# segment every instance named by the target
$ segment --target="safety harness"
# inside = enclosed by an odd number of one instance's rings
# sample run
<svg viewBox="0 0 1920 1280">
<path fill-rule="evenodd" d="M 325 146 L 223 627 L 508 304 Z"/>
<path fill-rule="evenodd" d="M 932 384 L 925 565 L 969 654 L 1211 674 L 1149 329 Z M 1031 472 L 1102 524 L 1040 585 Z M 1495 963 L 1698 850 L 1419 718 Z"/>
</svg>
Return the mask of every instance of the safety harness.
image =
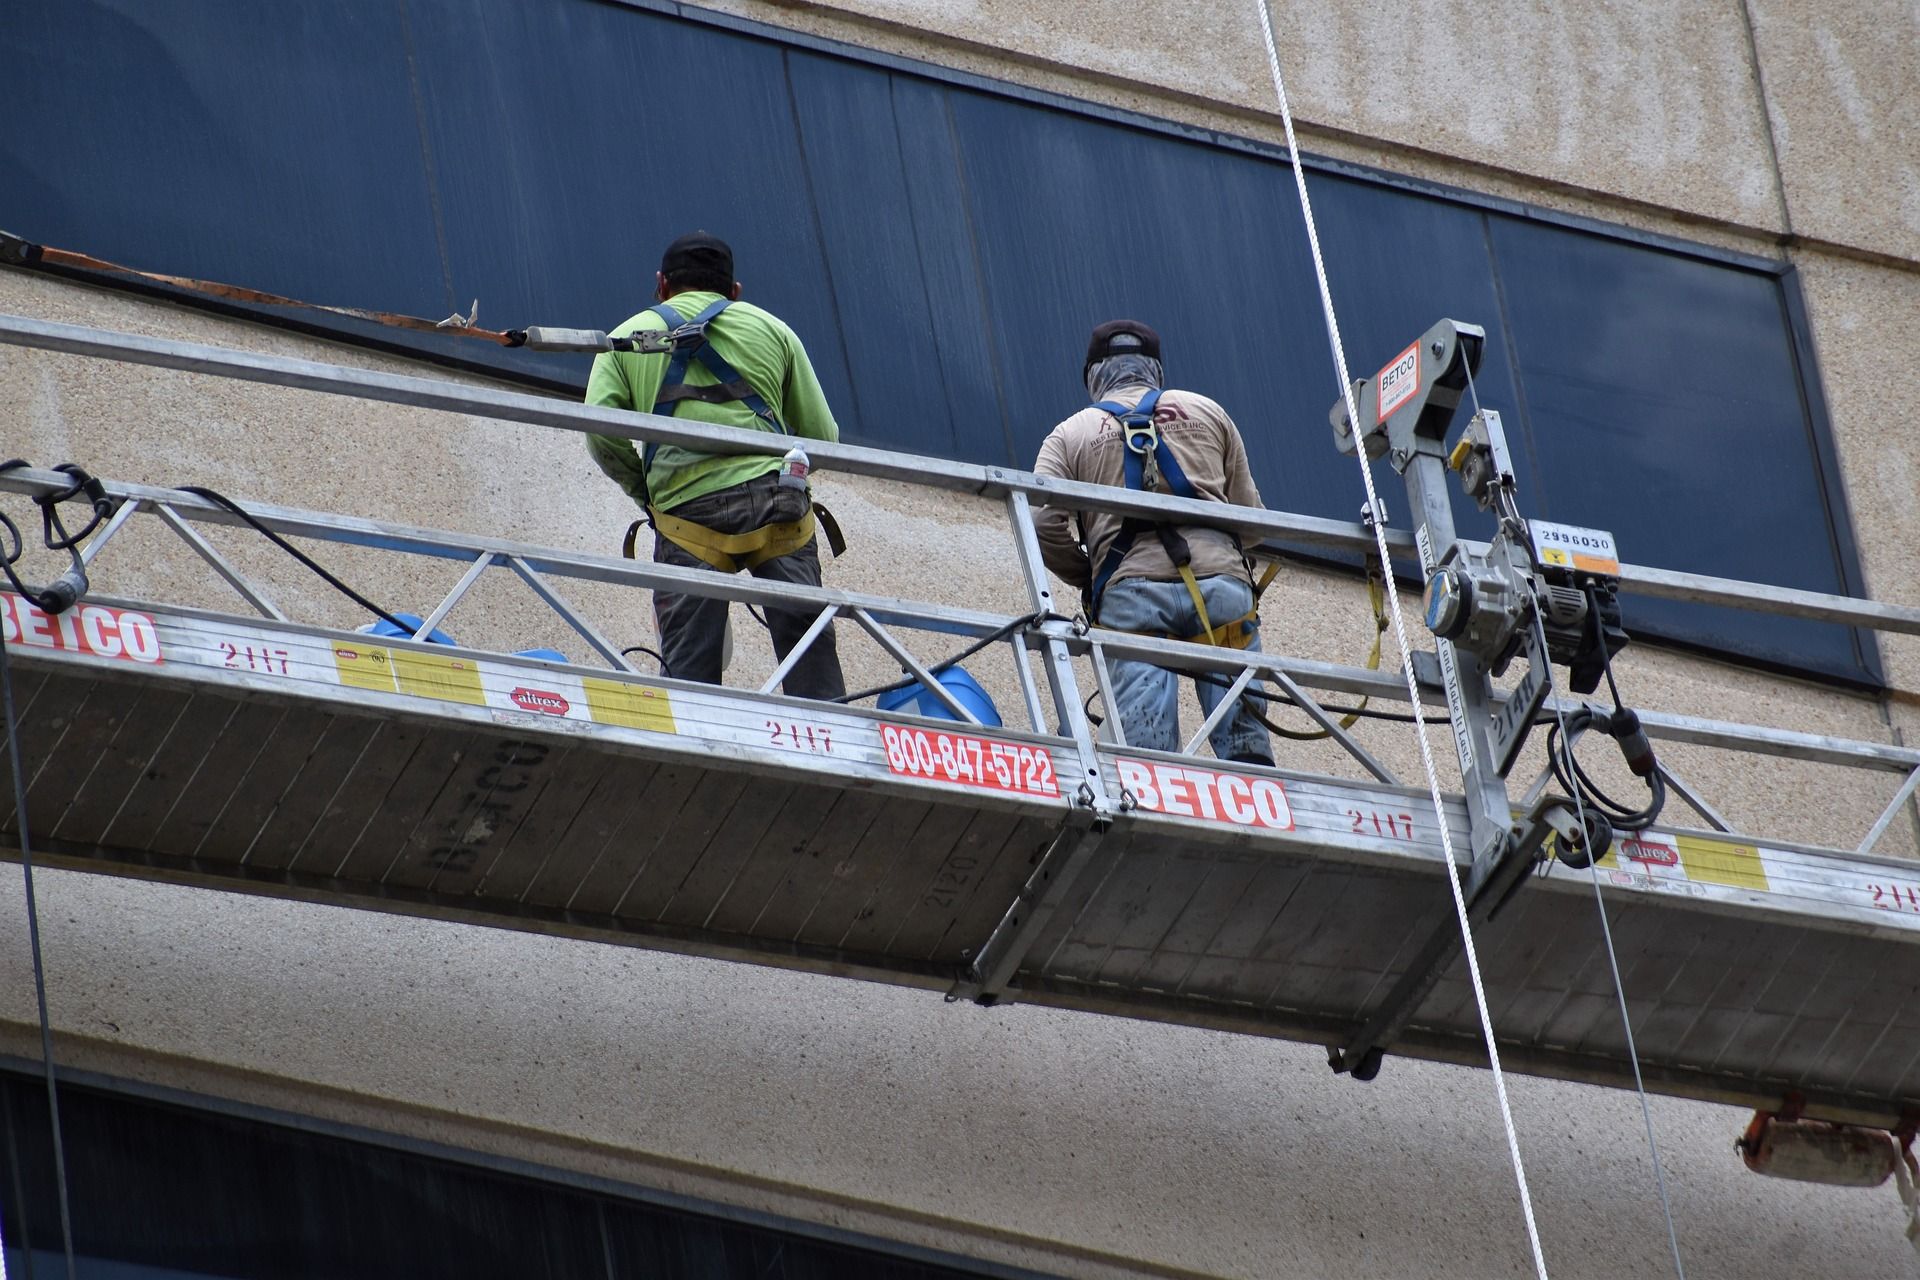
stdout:
<svg viewBox="0 0 1920 1280">
<path fill-rule="evenodd" d="M 791 434 L 769 403 L 708 341 L 707 328 L 732 303 L 722 297 L 688 320 L 667 301 L 646 309 L 663 321 L 673 347 L 653 409 L 655 415 L 674 416 L 681 401 L 692 400 L 716 404 L 741 402 L 779 435 Z M 728 534 L 654 508 L 648 503 L 646 519 L 632 522 L 623 541 L 623 555 L 634 559 L 638 530 L 649 521 L 662 536 L 717 570 L 733 573 L 802 549 L 816 534 L 816 516 L 833 555 L 842 554 L 846 543 L 837 523 L 825 508 L 813 503 L 799 520 L 767 524 L 744 533 Z M 687 381 L 688 366 L 697 359 L 717 380 L 711 385 L 694 385 Z M 659 445 L 649 441 L 641 455 L 643 475 L 650 473 Z"/>
<path fill-rule="evenodd" d="M 1189 642 L 1242 649 L 1251 645 L 1257 626 L 1259 598 L 1279 569 L 1274 562 L 1253 582 L 1254 606 L 1247 614 L 1216 626 L 1212 623 L 1191 564 L 1191 551 L 1186 539 L 1173 524 L 1127 517 L 1090 584 L 1087 600 L 1089 614 L 1097 620 L 1101 595 L 1143 531 L 1153 530 L 1190 594 L 1203 630 L 1196 635 L 1171 637 Z M 1162 390 L 1153 388 L 1132 407 L 1108 399 L 1091 405 L 1114 418 L 1122 431 L 1124 486 L 1142 492 L 1165 491 L 1184 499 L 1198 496 L 1170 448 L 1162 449 L 1154 414 Z"/>
<path fill-rule="evenodd" d="M 1088 613 L 1098 621 L 1099 598 L 1142 532 L 1154 530 L 1186 586 L 1204 630 L 1194 636 L 1161 635 L 1190 642 L 1243 649 L 1249 646 L 1255 634 L 1260 598 L 1279 570 L 1278 561 L 1269 561 L 1257 578 L 1248 566 L 1255 604 L 1249 613 L 1216 627 L 1211 622 L 1197 580 L 1191 568 L 1191 550 L 1186 540 L 1172 524 L 1127 518 L 1123 524 L 1087 591 Z M 1154 388 L 1132 407 L 1111 400 L 1097 402 L 1092 406 L 1115 418 L 1122 430 L 1124 483 L 1128 489 L 1150 493 L 1162 487 L 1177 497 L 1198 497 L 1170 447 L 1163 450 L 1153 415 L 1162 391 Z M 1365 665 L 1368 670 L 1378 670 L 1386 622 L 1382 579 L 1376 566 L 1369 564 L 1367 579 L 1375 632 Z M 1330 730 L 1295 731 L 1268 724 L 1280 736 L 1304 742 L 1330 737 Z M 1352 728 L 1368 705 L 1364 697 L 1358 707 L 1339 721 L 1342 729 Z"/>
</svg>

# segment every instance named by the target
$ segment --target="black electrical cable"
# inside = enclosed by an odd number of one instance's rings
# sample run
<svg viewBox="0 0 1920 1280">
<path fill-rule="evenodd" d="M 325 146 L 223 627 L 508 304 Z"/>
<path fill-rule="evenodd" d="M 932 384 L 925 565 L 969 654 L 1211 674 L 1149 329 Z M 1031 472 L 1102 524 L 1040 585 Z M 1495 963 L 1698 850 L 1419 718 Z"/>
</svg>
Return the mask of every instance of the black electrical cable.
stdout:
<svg viewBox="0 0 1920 1280">
<path fill-rule="evenodd" d="M 623 657 L 637 653 L 644 654 L 652 658 L 660 665 L 661 673 L 665 673 L 666 664 L 663 656 L 652 649 L 639 645 L 633 645 L 619 651 Z"/>
<path fill-rule="evenodd" d="M 178 491 L 195 495 L 222 507 L 236 515 L 357 604 L 398 629 L 404 636 L 412 636 L 416 629 L 363 596 L 236 503 L 215 491 L 202 486 L 178 486 Z"/>
<path fill-rule="evenodd" d="M 56 1076 L 33 869 L 27 799 L 11 679 L 9 647 L 0 628 L 0 701 L 3 705 L 8 755 L 15 794 L 16 815 L 23 872 L 30 948 L 49 1107 L 59 1209 L 68 1280 L 76 1280 L 77 1273 Z"/>
<path fill-rule="evenodd" d="M 1586 706 L 1566 717 L 1564 729 L 1558 720 L 1549 727 L 1546 748 L 1548 764 L 1556 781 L 1567 794 L 1600 811 L 1617 830 L 1638 831 L 1653 825 L 1668 798 L 1664 777 L 1635 713 L 1622 703 L 1611 666 L 1611 656 L 1602 636 L 1599 640 L 1605 677 L 1615 705 L 1611 715 Z M 1618 741 L 1631 769 L 1646 780 L 1650 794 L 1648 803 L 1637 810 L 1608 796 L 1581 767 L 1573 750 L 1573 739 L 1589 728 L 1605 731 Z M 1589 615 L 1599 628 L 1598 606 L 1589 587 Z"/>
<path fill-rule="evenodd" d="M 1401 723 L 1419 723 L 1412 714 L 1374 710 L 1369 707 L 1333 707 L 1324 705 L 1320 708 L 1330 715 L 1339 716 L 1353 715 L 1362 718 Z M 1298 701 L 1283 691 L 1268 691 L 1262 687 L 1259 697 L 1298 707 Z M 1210 673 L 1188 673 L 1197 681 L 1208 683 L 1220 688 L 1230 688 L 1232 682 Z M 1429 716 L 1424 721 L 1430 725 L 1446 725 L 1452 723 L 1449 717 L 1436 718 Z M 1260 716 L 1255 717 L 1272 732 L 1287 733 Z M 1534 723 L 1544 723 L 1543 718 Z"/>
<path fill-rule="evenodd" d="M 960 662 L 1017 631 L 1037 625 L 1051 616 L 1046 610 L 1037 612 L 1011 621 L 954 655 L 928 667 L 929 673 L 936 676 L 943 670 Z M 918 682 L 917 677 L 908 675 L 889 684 L 841 695 L 831 701 L 846 704 L 907 688 Z"/>
<path fill-rule="evenodd" d="M 74 481 L 66 490 L 34 498 L 42 508 L 45 546 L 52 550 L 72 550 L 87 538 L 96 528 L 113 514 L 114 506 L 100 482 L 75 463 L 63 463 L 53 469 L 67 475 Z M 58 514 L 57 505 L 82 494 L 86 494 L 92 509 L 92 518 L 79 532 L 69 534 Z"/>
</svg>

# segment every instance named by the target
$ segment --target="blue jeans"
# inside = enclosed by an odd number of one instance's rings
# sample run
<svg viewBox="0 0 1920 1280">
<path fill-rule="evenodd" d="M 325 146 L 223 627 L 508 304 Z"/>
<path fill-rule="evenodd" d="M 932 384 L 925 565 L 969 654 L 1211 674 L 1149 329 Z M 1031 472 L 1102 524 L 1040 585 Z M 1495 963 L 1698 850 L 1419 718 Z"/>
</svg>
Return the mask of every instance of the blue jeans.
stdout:
<svg viewBox="0 0 1920 1280">
<path fill-rule="evenodd" d="M 1114 661 L 1112 673 L 1117 710 L 1129 746 L 1177 753 L 1182 745 L 1177 709 L 1178 673 L 1144 662 Z M 1098 624 L 1104 628 L 1135 633 L 1167 633 L 1182 638 L 1200 633 L 1204 629 L 1185 582 L 1126 578 L 1109 583 L 1100 600 Z M 1213 730 L 1208 738 L 1217 758 L 1273 762 L 1268 732 L 1254 717 L 1265 712 L 1264 700 L 1248 693 Z M 1238 576 L 1222 574 L 1200 579 L 1199 587 L 1213 626 L 1243 617 L 1253 609 L 1254 598 L 1250 585 Z M 1196 693 L 1204 714 L 1210 714 L 1225 694 L 1233 676 L 1211 674 L 1205 679 L 1195 679 Z M 1245 651 L 1260 652 L 1257 630 Z"/>
</svg>

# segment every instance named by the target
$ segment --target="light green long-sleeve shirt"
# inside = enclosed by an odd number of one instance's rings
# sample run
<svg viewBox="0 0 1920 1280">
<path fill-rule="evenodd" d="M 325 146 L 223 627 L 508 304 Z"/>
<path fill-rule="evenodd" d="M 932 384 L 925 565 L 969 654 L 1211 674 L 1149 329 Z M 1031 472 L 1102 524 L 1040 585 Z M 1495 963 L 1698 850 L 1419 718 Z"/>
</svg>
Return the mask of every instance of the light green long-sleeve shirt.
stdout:
<svg viewBox="0 0 1920 1280">
<path fill-rule="evenodd" d="M 801 341 L 788 325 L 772 314 L 749 303 L 735 302 L 708 325 L 707 340 L 764 398 L 792 436 L 837 442 L 838 429 Z M 663 445 L 656 450 L 650 475 L 645 472 L 635 442 L 616 436 L 588 435 L 588 450 L 602 470 L 636 500 L 661 511 L 779 469 L 779 455 L 714 455 Z M 650 412 L 654 407 L 670 355 L 614 352 L 596 356 L 584 400 L 589 405 Z M 742 402 L 711 403 L 687 399 L 677 403 L 677 417 L 728 426 L 773 430 Z M 721 297 L 716 293 L 696 291 L 675 295 L 670 305 L 689 320 Z M 643 311 L 614 330 L 614 336 L 628 336 L 641 329 L 664 330 L 667 326 L 659 316 Z M 712 385 L 717 380 L 696 357 L 688 362 L 687 380 L 690 385 Z"/>
</svg>

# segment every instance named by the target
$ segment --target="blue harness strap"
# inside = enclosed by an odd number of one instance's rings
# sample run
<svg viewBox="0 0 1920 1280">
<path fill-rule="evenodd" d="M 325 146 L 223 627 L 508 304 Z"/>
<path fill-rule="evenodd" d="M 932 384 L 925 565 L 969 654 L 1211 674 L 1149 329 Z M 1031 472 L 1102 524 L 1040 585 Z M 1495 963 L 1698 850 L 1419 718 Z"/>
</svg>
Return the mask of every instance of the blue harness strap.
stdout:
<svg viewBox="0 0 1920 1280">
<path fill-rule="evenodd" d="M 1154 388 L 1135 405 L 1127 406 L 1115 401 L 1100 401 L 1091 406 L 1111 415 L 1120 423 L 1123 439 L 1123 473 L 1126 488 L 1147 492 L 1146 473 L 1150 461 L 1170 493 L 1189 499 L 1198 496 L 1169 447 L 1163 450 L 1152 418 L 1162 391 Z M 1161 527 L 1178 541 L 1178 534 L 1150 522 L 1130 519 L 1124 521 L 1091 585 L 1089 597 L 1097 621 L 1099 597 L 1132 548 L 1140 532 Z"/>
<path fill-rule="evenodd" d="M 741 402 L 779 434 L 790 434 L 773 409 L 752 385 L 706 339 L 707 326 L 730 305 L 730 300 L 721 298 L 687 321 L 670 303 L 662 302 L 648 308 L 647 312 L 661 317 L 674 344 L 652 412 L 674 417 L 679 401 L 694 399 L 709 403 Z M 692 386 L 685 381 L 689 364 L 695 358 L 717 379 L 714 386 Z M 650 472 L 659 444 L 648 442 L 642 454 L 642 468 Z"/>
</svg>

